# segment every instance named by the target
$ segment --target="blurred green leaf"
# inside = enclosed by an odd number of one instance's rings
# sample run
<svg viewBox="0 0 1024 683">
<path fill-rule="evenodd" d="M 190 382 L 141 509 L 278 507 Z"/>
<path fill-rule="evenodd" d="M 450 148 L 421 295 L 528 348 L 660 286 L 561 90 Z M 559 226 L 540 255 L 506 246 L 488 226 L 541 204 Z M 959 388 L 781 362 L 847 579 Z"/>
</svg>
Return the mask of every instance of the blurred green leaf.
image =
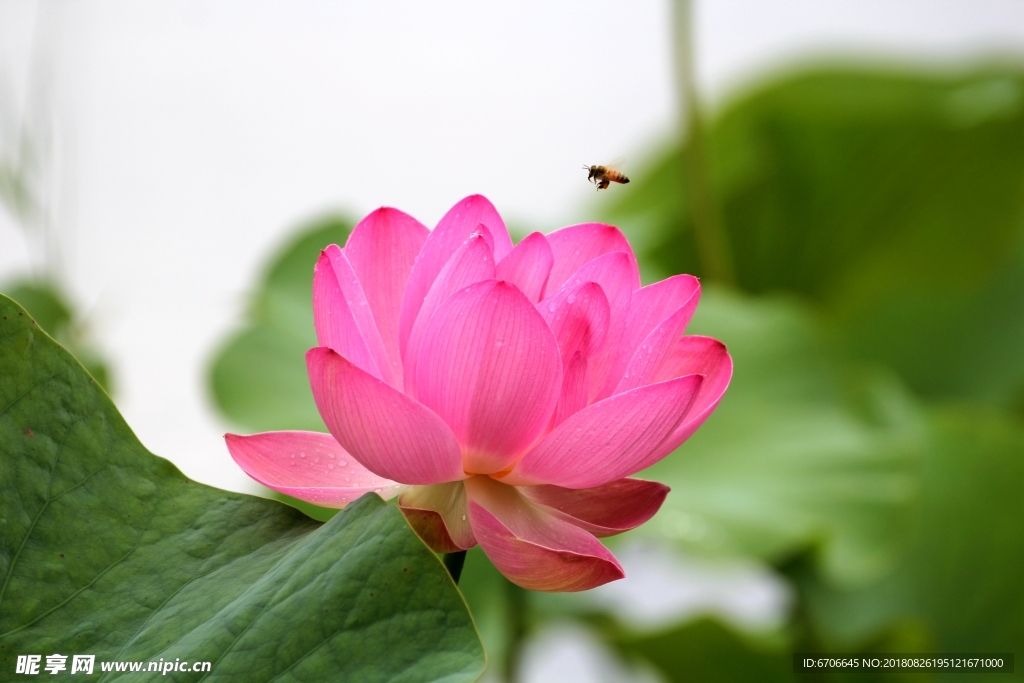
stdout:
<svg viewBox="0 0 1024 683">
<path fill-rule="evenodd" d="M 1024 644 L 1024 586 L 1021 582 L 1024 554 L 1024 425 L 995 413 L 974 409 L 944 409 L 933 414 L 934 438 L 925 461 L 922 500 L 911 535 L 895 572 L 874 584 L 846 590 L 828 586 L 806 576 L 802 577 L 811 616 L 824 638 L 839 647 L 868 639 L 893 621 L 915 621 L 929 625 L 937 652 L 1020 652 Z"/>
<path fill-rule="evenodd" d="M 830 351 L 811 311 L 791 300 L 776 297 L 755 299 L 713 290 L 707 291 L 688 332 L 711 335 L 727 343 L 735 362 L 734 379 L 717 411 L 679 450 L 640 475 L 669 484 L 673 489 L 657 517 L 634 534 L 655 533 L 677 540 L 689 551 L 753 555 L 776 562 L 809 546 L 816 547 L 821 568 L 833 581 L 859 582 L 884 573 L 900 549 L 917 492 L 917 460 L 927 435 L 914 401 L 885 373 L 846 363 Z"/>
<path fill-rule="evenodd" d="M 1024 247 L 1023 243 L 1017 257 L 979 284 L 965 287 L 954 293 L 920 290 L 903 292 L 876 302 L 870 311 L 847 320 L 839 319 L 838 332 L 853 352 L 875 359 L 897 369 L 910 385 L 926 396 L 948 397 L 1019 408 L 1024 395 L 1024 287 Z"/>
<path fill-rule="evenodd" d="M 55 284 L 47 281 L 25 280 L 18 280 L 5 285 L 2 289 L 3 293 L 23 306 L 41 328 L 70 351 L 108 394 L 112 392 L 111 375 L 108 364 L 92 347 L 87 338 L 83 323 L 78 319 L 70 303 Z"/>
<path fill-rule="evenodd" d="M 5 295 L 17 301 L 32 317 L 41 328 L 55 338 L 64 335 L 72 321 L 72 312 L 70 306 L 53 284 L 43 282 L 17 281 L 4 287 Z"/>
<path fill-rule="evenodd" d="M 487 671 L 492 672 L 499 672 L 505 659 L 509 643 L 509 582 L 493 565 L 480 548 L 476 546 L 468 551 L 466 560 L 459 584 L 459 588 L 464 597 L 473 617 L 488 657 Z M 531 594 L 528 599 L 536 598 L 542 600 L 545 596 L 541 594 Z"/>
<path fill-rule="evenodd" d="M 713 681 L 723 683 L 756 681 L 765 683 L 798 681 L 792 669 L 792 659 L 784 643 L 741 635 L 714 621 L 705 619 L 683 625 L 663 632 L 641 635 L 621 633 L 610 638 L 610 643 L 628 657 L 639 657 L 654 665 L 670 683 L 688 683 L 692 681 Z"/>
<path fill-rule="evenodd" d="M 413 533 L 398 510 L 373 495 L 365 496 L 323 526 L 276 502 L 218 490 L 187 480 L 172 464 L 145 451 L 107 397 L 74 359 L 41 331 L 13 301 L 0 296 L 0 478 L 4 486 L 0 510 L 0 663 L 9 676 L 18 653 L 93 653 L 100 661 L 212 661 L 210 673 L 175 673 L 173 681 L 240 681 L 473 681 L 483 668 L 484 655 L 465 604 L 439 561 Z M 127 674 L 116 680 L 163 680 L 162 674 Z"/>
<path fill-rule="evenodd" d="M 709 123 L 709 164 L 741 288 L 754 293 L 788 290 L 809 298 L 828 310 L 838 338 L 862 357 L 891 364 L 915 390 L 931 396 L 956 396 L 1007 404 L 1024 388 L 1024 355 L 1018 351 L 1024 340 L 1024 230 L 1024 74 L 1011 68 L 990 68 L 959 76 L 901 74 L 894 71 L 829 69 L 784 78 L 744 93 Z M 607 217 L 627 230 L 652 278 L 679 272 L 703 273 L 694 244 L 692 221 L 684 190 L 687 180 L 679 147 L 667 148 L 646 173 L 640 172 Z"/>
<path fill-rule="evenodd" d="M 340 217 L 327 217 L 303 227 L 295 238 L 284 247 L 256 286 L 243 328 L 233 335 L 217 353 L 210 368 L 211 392 L 217 409 L 233 423 L 252 431 L 295 429 L 317 431 L 326 431 L 312 398 L 305 367 L 305 352 L 317 345 L 313 323 L 311 298 L 313 269 L 321 250 L 330 244 L 344 244 L 351 229 L 352 223 Z"/>
</svg>

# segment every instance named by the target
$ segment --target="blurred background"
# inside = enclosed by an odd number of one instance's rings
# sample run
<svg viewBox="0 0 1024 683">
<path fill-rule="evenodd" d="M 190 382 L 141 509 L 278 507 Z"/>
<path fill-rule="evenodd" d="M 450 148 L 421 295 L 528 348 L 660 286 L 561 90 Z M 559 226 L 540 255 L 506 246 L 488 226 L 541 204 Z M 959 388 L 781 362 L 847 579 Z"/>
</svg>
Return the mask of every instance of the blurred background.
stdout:
<svg viewBox="0 0 1024 683">
<path fill-rule="evenodd" d="M 402 208 L 430 226 L 463 195 L 483 192 L 520 234 L 596 219 L 622 226 L 637 250 L 646 282 L 682 271 L 701 275 L 706 291 L 690 331 L 725 340 L 736 361 L 736 377 L 719 410 L 687 444 L 648 473 L 674 488 L 662 512 L 646 526 L 612 542 L 629 578 L 583 595 L 547 596 L 513 590 L 478 553 L 470 553 L 462 584 L 490 655 L 489 681 L 831 680 L 839 676 L 792 673 L 791 652 L 1024 652 L 1024 264 L 1024 3 L 1012 0 L 861 2 L 782 1 L 497 3 L 47 2 L 0 1 L 0 291 L 18 300 L 106 386 L 143 443 L 200 482 L 263 494 L 229 459 L 220 436 L 226 430 L 323 429 L 309 395 L 302 355 L 314 342 L 309 301 L 312 264 L 320 247 L 344 240 L 353 221 L 382 204 Z M 634 182 L 596 194 L 580 166 L 615 160 Z"/>
</svg>

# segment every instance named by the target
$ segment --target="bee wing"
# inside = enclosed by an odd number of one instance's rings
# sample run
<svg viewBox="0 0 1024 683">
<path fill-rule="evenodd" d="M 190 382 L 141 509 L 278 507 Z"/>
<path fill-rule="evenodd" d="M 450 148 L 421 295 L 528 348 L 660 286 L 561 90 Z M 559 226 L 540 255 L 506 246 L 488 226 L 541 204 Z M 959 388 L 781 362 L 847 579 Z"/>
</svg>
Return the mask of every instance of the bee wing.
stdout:
<svg viewBox="0 0 1024 683">
<path fill-rule="evenodd" d="M 625 157 L 619 156 L 608 163 L 604 164 L 608 168 L 616 170 L 621 171 L 625 163 Z"/>
</svg>

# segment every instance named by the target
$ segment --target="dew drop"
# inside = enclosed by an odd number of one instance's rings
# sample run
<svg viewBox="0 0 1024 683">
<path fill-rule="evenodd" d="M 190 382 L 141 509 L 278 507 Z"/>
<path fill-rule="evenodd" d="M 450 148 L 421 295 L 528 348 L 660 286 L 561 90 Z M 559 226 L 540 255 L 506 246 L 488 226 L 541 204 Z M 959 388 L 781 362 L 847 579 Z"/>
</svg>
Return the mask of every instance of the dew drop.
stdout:
<svg viewBox="0 0 1024 683">
<path fill-rule="evenodd" d="M 575 303 L 576 299 L 576 295 L 570 295 L 567 297 L 567 301 L 570 305 L 571 304 Z"/>
<path fill-rule="evenodd" d="M 328 457 L 332 459 L 336 456 L 332 453 L 329 453 L 328 456 Z"/>
<path fill-rule="evenodd" d="M 335 466 L 332 464 L 328 464 L 328 468 L 329 470 L 333 470 Z"/>
<path fill-rule="evenodd" d="M 557 309 L 557 306 L 553 303 L 549 305 L 549 312 L 550 312 L 554 313 Z"/>
<path fill-rule="evenodd" d="M 351 481 L 351 477 L 347 476 L 344 479 L 346 483 Z"/>
<path fill-rule="evenodd" d="M 374 492 L 379 493 L 381 493 L 383 489 L 381 488 L 376 488 L 375 487 Z"/>
<path fill-rule="evenodd" d="M 339 466 L 343 467 L 347 465 L 347 461 L 341 460 L 343 461 L 339 461 Z"/>
<path fill-rule="evenodd" d="M 467 518 L 466 515 L 462 515 L 461 518 L 462 521 L 466 521 Z"/>
<path fill-rule="evenodd" d="M 305 456 L 307 455 L 303 452 L 304 453 L 300 453 L 300 457 L 303 458 L 307 457 Z"/>
</svg>

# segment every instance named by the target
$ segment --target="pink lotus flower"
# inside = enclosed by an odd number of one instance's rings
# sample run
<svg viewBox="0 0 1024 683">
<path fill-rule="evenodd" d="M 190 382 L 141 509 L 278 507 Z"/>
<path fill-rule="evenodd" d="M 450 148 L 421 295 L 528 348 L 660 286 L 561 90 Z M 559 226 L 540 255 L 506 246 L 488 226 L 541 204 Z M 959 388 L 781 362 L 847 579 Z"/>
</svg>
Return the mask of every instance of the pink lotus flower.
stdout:
<svg viewBox="0 0 1024 683">
<path fill-rule="evenodd" d="M 549 235 L 532 233 L 515 246 L 494 207 L 482 196 L 469 196 L 450 210 L 432 232 L 401 211 L 382 207 L 357 224 L 343 249 L 333 244 L 322 252 L 315 269 L 312 304 L 319 345 L 306 355 L 313 396 L 330 433 L 286 432 L 225 436 L 232 457 L 251 477 L 274 490 L 321 506 L 340 507 L 368 492 L 394 497 L 413 528 L 435 552 L 453 552 L 480 544 L 495 566 L 516 585 L 540 591 L 582 591 L 625 576 L 618 562 L 597 538 L 633 529 L 655 515 L 668 492 L 666 485 L 627 477 L 659 461 L 689 437 L 716 407 L 730 380 L 733 364 L 722 343 L 707 337 L 682 335 L 700 299 L 698 279 L 684 274 L 641 288 L 635 256 L 618 228 L 596 223 L 568 226 Z"/>
</svg>

